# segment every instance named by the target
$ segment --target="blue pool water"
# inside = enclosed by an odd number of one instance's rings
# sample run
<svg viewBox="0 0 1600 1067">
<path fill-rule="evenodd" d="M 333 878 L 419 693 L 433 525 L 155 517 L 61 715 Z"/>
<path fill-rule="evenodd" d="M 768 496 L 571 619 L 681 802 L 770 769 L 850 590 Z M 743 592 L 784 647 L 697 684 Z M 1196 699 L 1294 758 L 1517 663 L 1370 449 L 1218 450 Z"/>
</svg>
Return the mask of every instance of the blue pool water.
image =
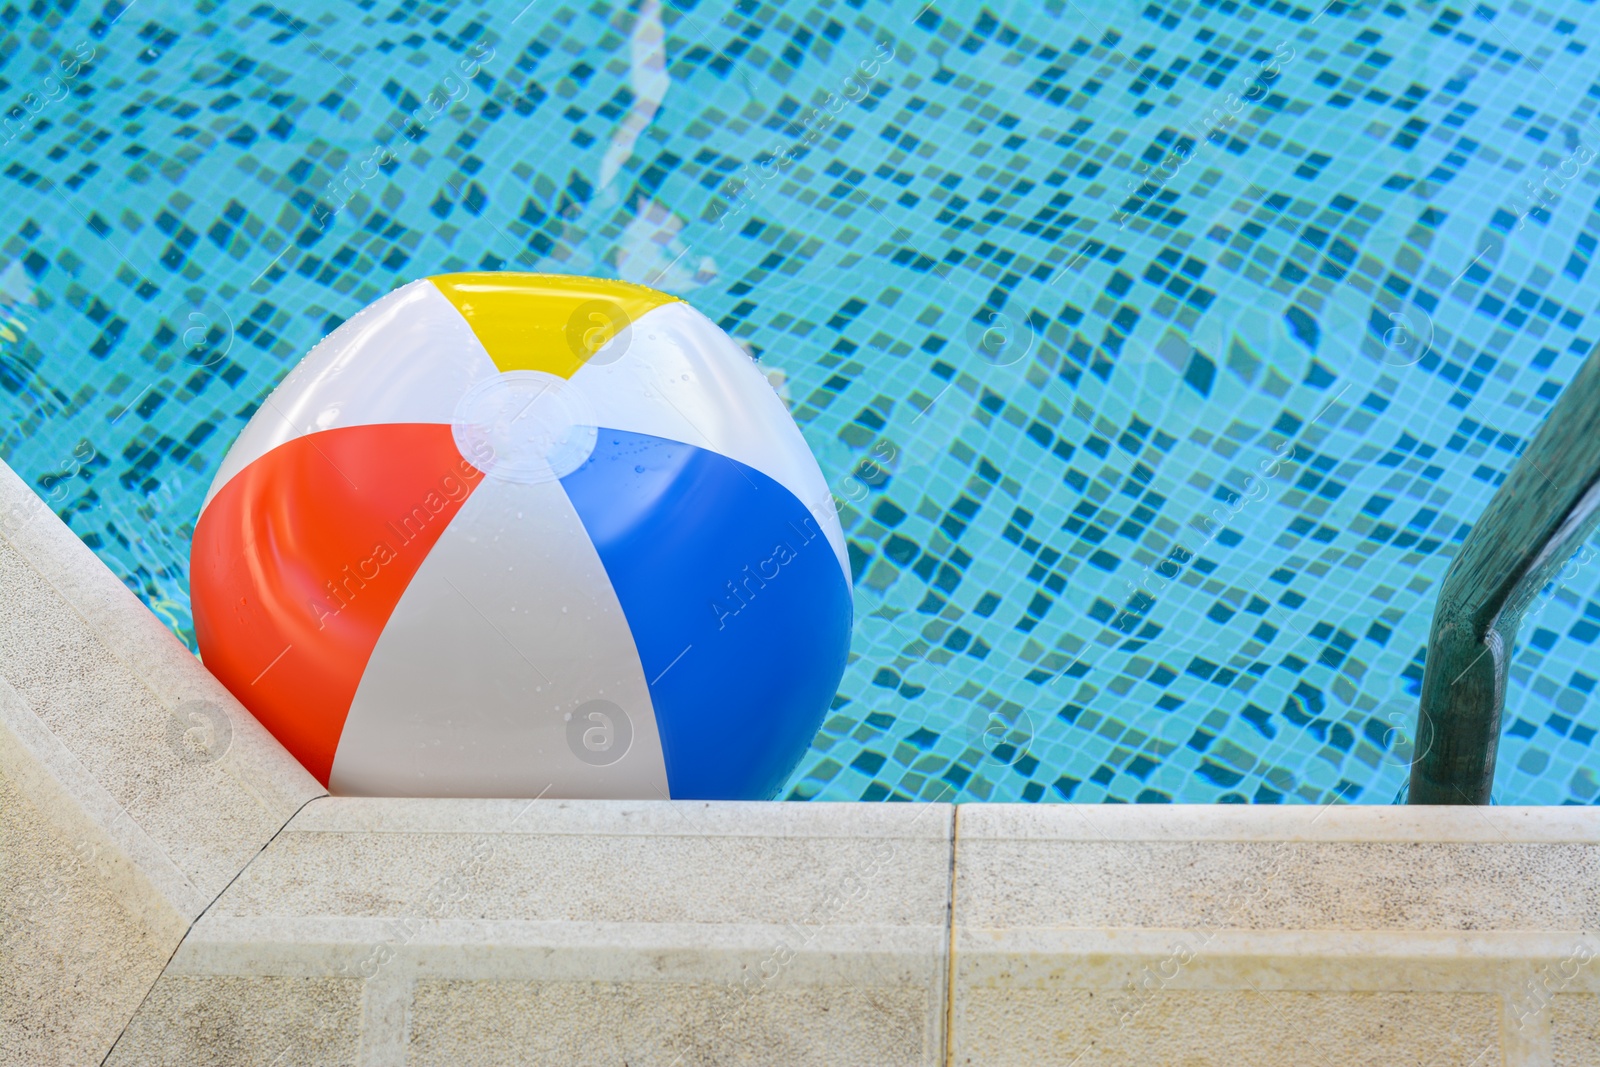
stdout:
<svg viewBox="0 0 1600 1067">
<path fill-rule="evenodd" d="M 192 644 L 186 574 L 191 523 L 224 450 L 262 398 L 323 333 L 393 286 L 430 273 L 497 267 L 617 275 L 683 295 L 749 346 L 785 396 L 839 497 L 857 576 L 853 658 L 825 727 L 785 790 L 793 798 L 1167 802 L 1391 802 L 1402 782 L 1431 606 L 1454 550 L 1600 331 L 1592 260 L 1600 227 L 1594 4 L 1076 2 L 516 3 L 499 9 L 393 1 L 12 3 L 0 10 L 4 196 L 0 200 L 0 453 L 169 625 Z M 1496 794 L 1502 804 L 1595 801 L 1600 574 L 1584 555 L 1535 603 L 1514 658 Z"/>
</svg>

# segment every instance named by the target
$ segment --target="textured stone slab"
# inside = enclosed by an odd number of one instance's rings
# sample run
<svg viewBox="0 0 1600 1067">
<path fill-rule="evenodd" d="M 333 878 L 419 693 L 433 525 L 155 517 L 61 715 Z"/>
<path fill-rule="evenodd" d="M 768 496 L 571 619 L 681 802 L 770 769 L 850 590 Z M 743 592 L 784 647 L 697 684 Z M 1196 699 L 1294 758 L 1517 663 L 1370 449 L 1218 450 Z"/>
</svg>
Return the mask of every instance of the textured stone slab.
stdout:
<svg viewBox="0 0 1600 1067">
<path fill-rule="evenodd" d="M 1600 827 L 1594 812 L 1569 809 L 1036 807 L 997 805 L 959 808 L 953 906 L 951 1044 L 953 1063 L 1276 1065 L 1361 1062 L 1541 1066 L 1584 1044 L 1582 994 L 1600 990 Z"/>
<path fill-rule="evenodd" d="M 162 979 L 119 1041 L 112 1062 L 181 1067 L 209 1064 L 228 1065 L 257 1064 L 275 1067 L 352 1067 L 357 1062 L 362 982 L 352 978 L 252 976 L 231 976 L 203 979 L 179 975 Z"/>
<path fill-rule="evenodd" d="M 103 836 L 90 831 L 80 838 L 52 823 L 7 774 L 0 773 L 0 1064 L 97 1063 L 161 971 L 183 930 L 175 916 L 141 916 L 143 901 L 116 892 L 117 871 L 108 868 L 112 855 Z M 75 990 L 69 1005 L 62 1002 L 66 992 Z"/>
<path fill-rule="evenodd" d="M 962 1064 L 1049 1067 L 1150 1064 L 1192 1067 L 1252 1067 L 1266 1065 L 1416 1064 L 1443 1067 L 1478 1067 L 1498 1060 L 1498 998 L 1484 994 L 1263 991 L 1173 991 L 1152 1003 L 1133 1026 L 1122 1027 L 1104 1007 L 1104 996 L 1088 989 L 1046 990 L 982 989 L 966 994 L 963 1024 L 969 1031 L 985 1035 L 981 1052 L 967 1046 L 955 1062 Z"/>
<path fill-rule="evenodd" d="M 1600 995 L 1559 993 L 1554 996 L 1551 1011 L 1551 1023 L 1553 1052 L 1552 1067 L 1589 1067 L 1600 1062 Z"/>
<path fill-rule="evenodd" d="M 102 1059 L 193 921 L 298 809 L 324 791 L 7 467 L 0 463 L 0 1064 L 93 1063 Z"/>
<path fill-rule="evenodd" d="M 109 1062 L 114 1065 L 158 1063 L 161 1048 L 183 1047 L 187 1064 L 231 1063 L 225 1046 L 213 1047 L 193 1003 L 197 988 L 226 1003 L 207 1009 L 292 1044 L 300 1022 L 252 1000 L 250 980 L 353 980 L 360 985 L 359 1062 L 603 1064 L 942 1064 L 953 809 L 942 805 L 819 805 L 325 798 L 307 806 L 195 925 Z"/>
<path fill-rule="evenodd" d="M 927 1027 L 925 992 L 912 987 L 868 989 L 826 984 L 772 990 L 741 1008 L 739 994 L 717 983 L 685 984 L 665 997 L 659 984 L 644 982 L 489 982 L 424 980 L 417 983 L 413 1000 L 411 1041 L 407 1063 L 423 1067 L 525 1063 L 624 1064 L 701 1064 L 802 1067 L 831 1064 L 916 1065 L 932 1062 L 914 1038 Z"/>
</svg>

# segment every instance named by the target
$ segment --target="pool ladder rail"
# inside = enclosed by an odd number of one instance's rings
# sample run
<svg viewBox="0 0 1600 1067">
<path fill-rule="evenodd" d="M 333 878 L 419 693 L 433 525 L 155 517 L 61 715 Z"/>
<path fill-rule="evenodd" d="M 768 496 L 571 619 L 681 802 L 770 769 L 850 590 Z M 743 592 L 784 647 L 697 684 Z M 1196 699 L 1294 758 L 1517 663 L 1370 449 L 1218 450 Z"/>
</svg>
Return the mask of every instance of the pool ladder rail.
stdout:
<svg viewBox="0 0 1600 1067">
<path fill-rule="evenodd" d="M 1600 520 L 1600 347 L 1596 345 L 1463 542 L 1444 579 L 1432 616 L 1407 800 L 1412 805 L 1486 804 L 1490 802 L 1510 658 L 1523 614 L 1536 595 L 1589 537 Z"/>
</svg>

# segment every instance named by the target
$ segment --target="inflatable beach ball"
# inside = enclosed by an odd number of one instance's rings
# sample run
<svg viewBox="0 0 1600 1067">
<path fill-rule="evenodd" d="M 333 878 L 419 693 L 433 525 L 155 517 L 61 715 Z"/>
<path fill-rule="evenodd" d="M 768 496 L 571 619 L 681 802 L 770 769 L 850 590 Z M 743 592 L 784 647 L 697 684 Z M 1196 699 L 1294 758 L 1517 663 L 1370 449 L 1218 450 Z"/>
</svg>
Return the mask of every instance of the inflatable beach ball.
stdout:
<svg viewBox="0 0 1600 1067">
<path fill-rule="evenodd" d="M 203 663 L 333 793 L 363 795 L 761 799 L 773 795 L 810 745 L 846 663 L 852 613 L 848 558 L 827 485 L 788 412 L 752 359 L 712 322 L 676 298 L 624 282 L 509 272 L 430 277 L 388 294 L 336 329 L 266 398 L 224 460 L 195 527 L 191 573 L 193 612 Z"/>
</svg>

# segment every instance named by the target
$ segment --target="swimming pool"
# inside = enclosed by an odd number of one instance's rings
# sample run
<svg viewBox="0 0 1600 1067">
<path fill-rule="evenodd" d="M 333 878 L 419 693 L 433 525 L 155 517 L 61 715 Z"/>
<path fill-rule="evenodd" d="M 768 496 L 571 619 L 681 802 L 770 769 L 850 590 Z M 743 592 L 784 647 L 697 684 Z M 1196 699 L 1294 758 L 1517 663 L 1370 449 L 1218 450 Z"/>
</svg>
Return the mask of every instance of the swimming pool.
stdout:
<svg viewBox="0 0 1600 1067">
<path fill-rule="evenodd" d="M 497 267 L 615 275 L 684 295 L 750 347 L 790 406 L 841 501 L 857 584 L 853 658 L 829 719 L 784 792 L 799 799 L 1389 803 L 1404 780 L 1430 610 L 1453 551 L 1597 335 L 1588 271 L 1600 230 L 1600 85 L 1587 70 L 1594 5 L 1123 3 L 534 3 L 501 11 L 419 3 L 118 4 L 6 7 L 1 83 L 6 193 L 0 209 L 0 453 L 191 647 L 186 570 L 191 523 L 226 447 L 271 386 L 328 330 L 384 291 L 429 273 Z M 1585 550 L 1531 609 L 1514 657 L 1495 799 L 1520 805 L 1595 802 L 1600 577 Z"/>
</svg>

